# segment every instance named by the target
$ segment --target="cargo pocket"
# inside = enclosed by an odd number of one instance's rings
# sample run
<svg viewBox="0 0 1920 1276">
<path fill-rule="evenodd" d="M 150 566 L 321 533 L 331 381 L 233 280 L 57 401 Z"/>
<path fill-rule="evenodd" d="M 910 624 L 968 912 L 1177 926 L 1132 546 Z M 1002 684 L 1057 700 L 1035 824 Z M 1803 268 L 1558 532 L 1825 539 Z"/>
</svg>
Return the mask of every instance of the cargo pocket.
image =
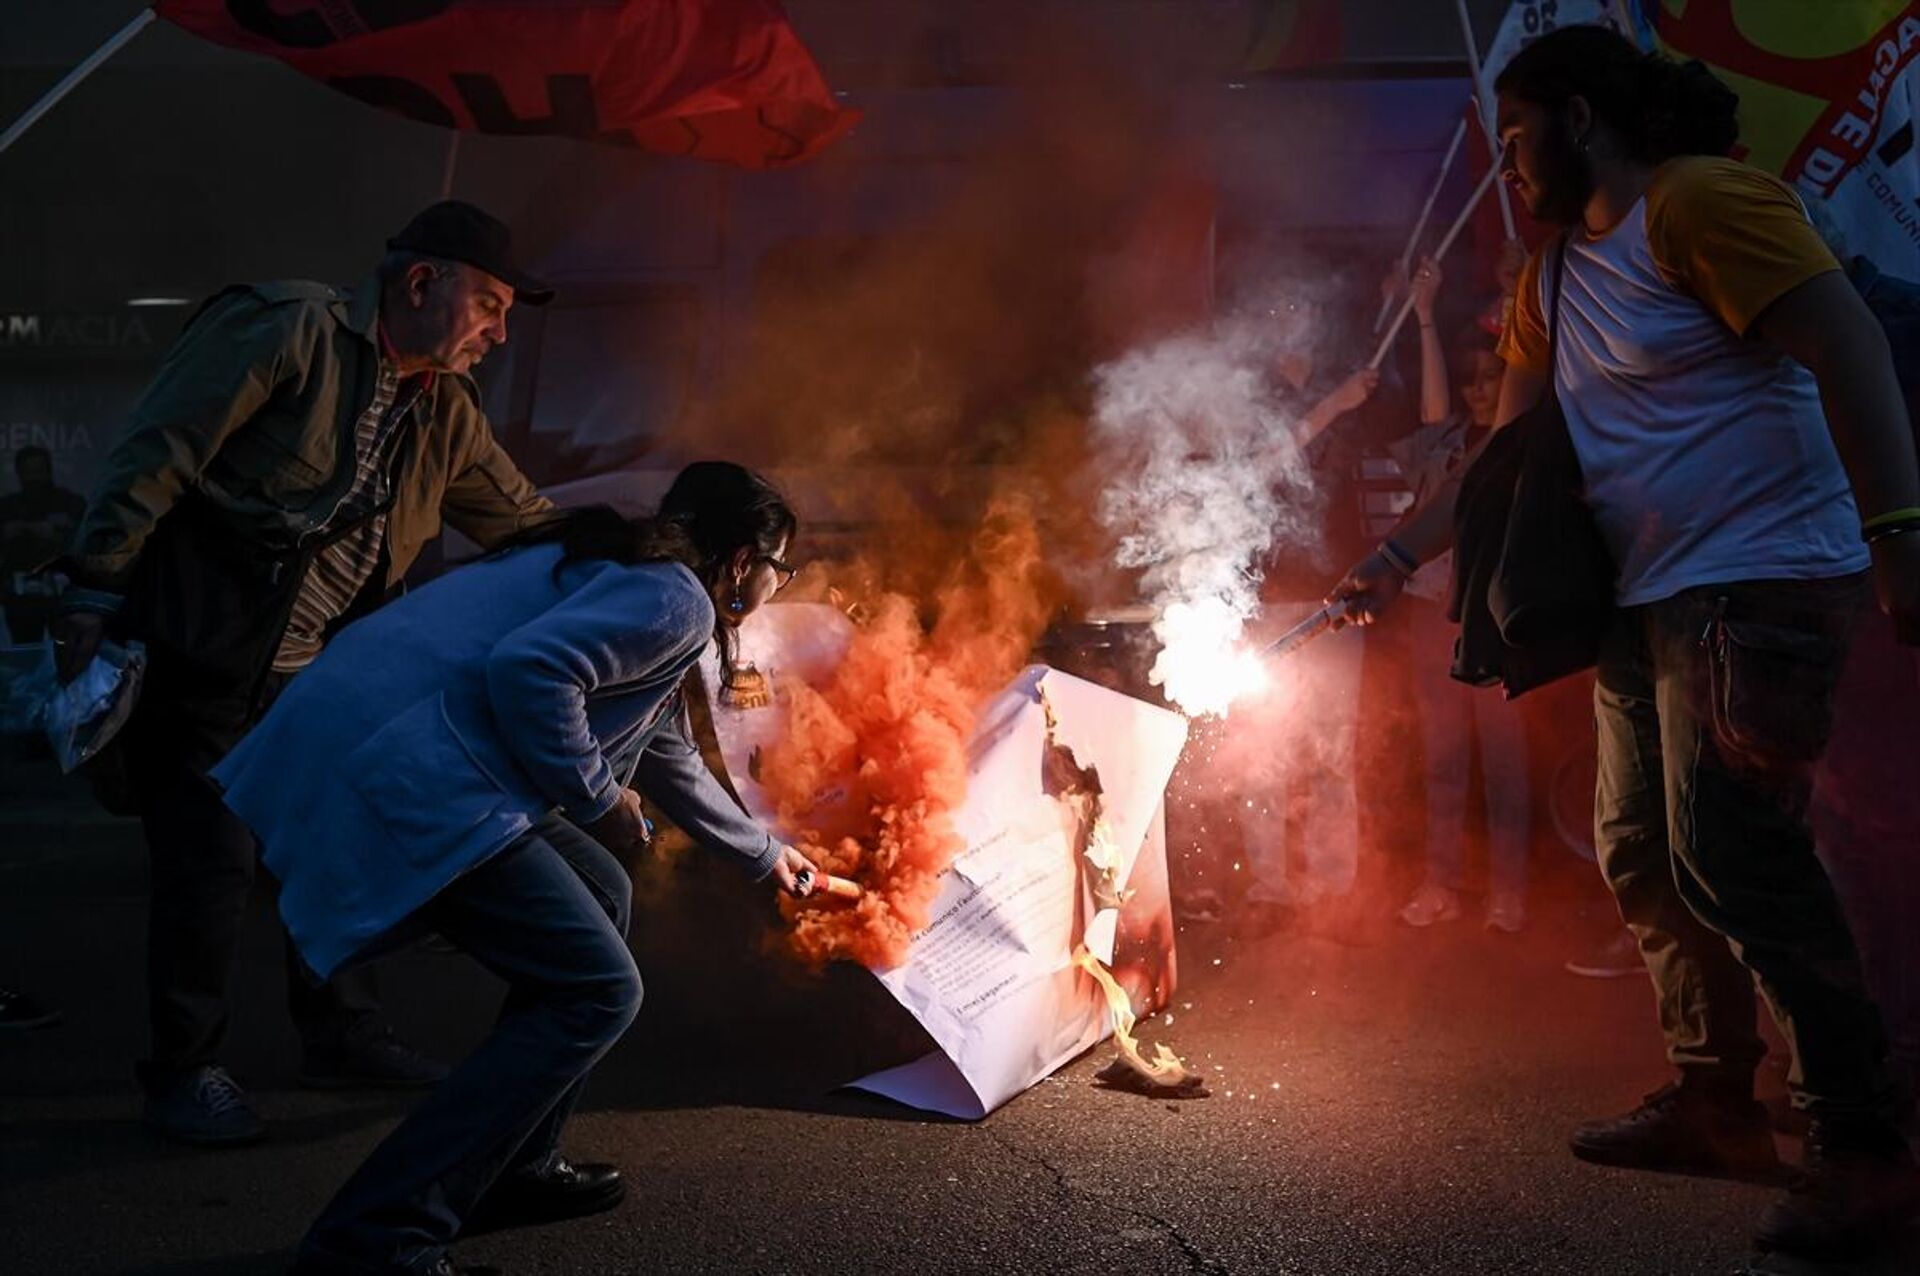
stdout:
<svg viewBox="0 0 1920 1276">
<path fill-rule="evenodd" d="M 1831 730 L 1835 691 L 1847 647 L 1844 636 L 1773 623 L 1727 618 L 1724 600 L 1705 633 L 1711 724 L 1716 741 L 1729 756 L 1767 769 L 1802 767 L 1816 762 L 1824 750 Z"/>
<path fill-rule="evenodd" d="M 444 713 L 442 697 L 437 695 L 413 705 L 353 750 L 346 761 L 351 786 L 369 805 L 411 863 L 422 866 L 442 863 L 472 848 L 480 831 L 509 800 L 509 795 L 467 747 Z"/>
</svg>

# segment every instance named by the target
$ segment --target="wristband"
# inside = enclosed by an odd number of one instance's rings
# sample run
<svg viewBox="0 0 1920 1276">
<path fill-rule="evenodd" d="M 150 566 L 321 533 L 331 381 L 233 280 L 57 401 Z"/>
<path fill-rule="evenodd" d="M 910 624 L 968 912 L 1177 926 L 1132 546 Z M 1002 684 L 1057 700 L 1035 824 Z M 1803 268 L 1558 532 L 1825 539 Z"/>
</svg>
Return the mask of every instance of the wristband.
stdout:
<svg viewBox="0 0 1920 1276">
<path fill-rule="evenodd" d="M 1862 524 L 1862 533 L 1868 533 L 1891 524 L 1909 522 L 1920 522 L 1920 507 L 1905 507 L 1887 511 L 1866 520 Z"/>
<path fill-rule="evenodd" d="M 1421 563 L 1393 540 L 1389 538 L 1380 543 L 1376 552 L 1391 568 L 1403 577 L 1409 579 L 1418 572 Z"/>
</svg>

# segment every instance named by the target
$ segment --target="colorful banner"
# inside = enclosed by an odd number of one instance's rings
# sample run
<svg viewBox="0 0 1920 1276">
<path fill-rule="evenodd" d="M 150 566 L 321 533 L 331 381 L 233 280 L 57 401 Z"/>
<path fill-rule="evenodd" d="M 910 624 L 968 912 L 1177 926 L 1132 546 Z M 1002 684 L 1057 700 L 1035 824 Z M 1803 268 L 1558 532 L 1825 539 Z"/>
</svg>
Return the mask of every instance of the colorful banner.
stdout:
<svg viewBox="0 0 1920 1276">
<path fill-rule="evenodd" d="M 1916 101 L 1920 96 L 1914 61 L 1920 53 L 1920 3 L 1915 0 L 1850 0 L 1846 3 L 1788 4 L 1758 0 L 1661 0 L 1655 23 L 1660 45 L 1669 53 L 1706 62 L 1741 98 L 1741 159 L 1795 183 L 1808 199 L 1822 199 L 1848 241 L 1848 251 L 1870 257 L 1888 272 L 1910 278 L 1920 276 L 1920 158 L 1914 147 Z"/>
<path fill-rule="evenodd" d="M 158 0 L 157 14 L 206 39 L 278 59 L 322 83 L 381 108 L 438 126 L 502 135 L 559 135 L 762 169 L 794 164 L 812 157 L 858 122 L 859 112 L 840 106 L 775 0 L 553 0 L 543 3 L 490 0 Z"/>
</svg>

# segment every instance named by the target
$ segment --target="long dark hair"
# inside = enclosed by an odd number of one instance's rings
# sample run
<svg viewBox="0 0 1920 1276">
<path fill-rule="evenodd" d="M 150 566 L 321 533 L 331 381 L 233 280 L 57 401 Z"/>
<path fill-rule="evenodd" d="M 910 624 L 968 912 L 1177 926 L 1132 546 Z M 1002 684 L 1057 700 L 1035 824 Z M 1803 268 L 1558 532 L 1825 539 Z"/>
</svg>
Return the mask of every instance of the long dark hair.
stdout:
<svg viewBox="0 0 1920 1276">
<path fill-rule="evenodd" d="M 1738 96 L 1699 61 L 1678 62 L 1656 53 L 1643 53 L 1633 43 L 1608 27 L 1573 24 L 1548 33 L 1521 50 L 1497 77 L 1495 89 L 1557 112 L 1575 95 L 1586 100 L 1594 114 L 1620 136 L 1632 159 L 1654 165 L 1681 155 L 1726 155 L 1738 138 Z"/>
<path fill-rule="evenodd" d="M 686 566 L 710 589 L 721 582 L 734 555 L 743 547 L 771 556 L 797 532 L 797 518 L 779 491 L 768 480 L 741 466 L 720 460 L 688 464 L 675 478 L 652 516 L 628 518 L 606 504 L 568 510 L 515 536 L 503 549 L 558 543 L 563 549 L 560 567 L 579 560 L 600 559 L 628 565 L 650 562 L 677 562 Z M 733 628 L 717 618 L 714 631 L 723 677 L 732 680 L 738 641 Z"/>
</svg>

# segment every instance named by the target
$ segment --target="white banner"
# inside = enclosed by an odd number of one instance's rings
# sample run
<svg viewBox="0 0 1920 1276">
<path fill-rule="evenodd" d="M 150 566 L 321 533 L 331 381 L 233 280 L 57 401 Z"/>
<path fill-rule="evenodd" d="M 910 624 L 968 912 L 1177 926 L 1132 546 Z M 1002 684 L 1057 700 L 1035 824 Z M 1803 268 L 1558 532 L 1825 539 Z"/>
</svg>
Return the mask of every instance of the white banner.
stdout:
<svg viewBox="0 0 1920 1276">
<path fill-rule="evenodd" d="M 1628 7 L 1617 0 L 1513 0 L 1484 58 L 1485 75 L 1489 88 L 1517 53 L 1538 38 L 1560 27 L 1574 25 L 1606 25 L 1626 35 L 1643 48 L 1649 45 L 1646 34 L 1626 11 Z M 1485 109 L 1493 110 L 1490 101 Z"/>
<path fill-rule="evenodd" d="M 1920 278 L 1920 153 L 1915 149 L 1916 100 L 1920 98 L 1920 19 L 1913 19 L 1914 38 L 1897 64 L 1898 74 L 1880 87 L 1878 114 L 1871 141 L 1850 167 L 1841 168 L 1834 149 L 1816 148 L 1810 152 L 1795 182 L 1810 199 L 1825 196 L 1828 210 L 1844 236 L 1848 253 L 1867 256 L 1889 274 L 1908 279 Z M 1858 113 L 1841 117 L 1835 128 L 1864 134 L 1867 124 Z"/>
</svg>

